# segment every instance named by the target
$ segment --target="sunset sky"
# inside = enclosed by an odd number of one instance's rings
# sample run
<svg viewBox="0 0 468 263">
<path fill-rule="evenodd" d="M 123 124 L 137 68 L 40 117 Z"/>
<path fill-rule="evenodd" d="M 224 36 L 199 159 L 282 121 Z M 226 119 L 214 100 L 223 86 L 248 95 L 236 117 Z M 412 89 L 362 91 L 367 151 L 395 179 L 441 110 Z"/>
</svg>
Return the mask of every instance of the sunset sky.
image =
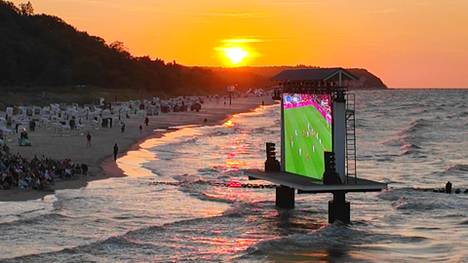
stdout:
<svg viewBox="0 0 468 263">
<path fill-rule="evenodd" d="M 330 66 L 359 67 L 366 68 L 380 77 L 391 87 L 401 88 L 468 87 L 468 0 L 462 0 L 247 0 L 111 0 L 31 0 L 36 12 L 57 15 L 80 30 L 104 38 L 107 42 L 122 41 L 132 54 L 149 56 L 188 65 L 215 65 L 230 66 L 226 57 L 227 52 L 231 55 L 232 61 L 242 61 L 241 65 L 289 65 L 306 64 L 326 67 Z"/>
</svg>

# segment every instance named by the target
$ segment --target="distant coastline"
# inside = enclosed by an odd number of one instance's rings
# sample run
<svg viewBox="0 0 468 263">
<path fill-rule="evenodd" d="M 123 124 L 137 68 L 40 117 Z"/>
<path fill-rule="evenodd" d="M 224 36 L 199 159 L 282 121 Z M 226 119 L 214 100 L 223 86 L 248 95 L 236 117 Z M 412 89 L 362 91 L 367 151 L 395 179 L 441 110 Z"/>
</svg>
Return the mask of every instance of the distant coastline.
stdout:
<svg viewBox="0 0 468 263">
<path fill-rule="evenodd" d="M 270 78 L 284 70 L 290 69 L 313 68 L 323 68 L 321 67 L 305 65 L 298 65 L 296 66 L 248 66 L 236 68 L 214 67 L 206 67 L 206 68 L 214 71 L 219 73 L 235 75 L 244 75 L 249 76 L 253 78 L 264 78 L 263 83 L 269 83 Z M 350 89 L 386 89 L 389 87 L 378 76 L 370 72 L 366 69 L 362 68 L 347 68 L 347 70 L 358 78 L 358 80 L 351 83 Z"/>
</svg>

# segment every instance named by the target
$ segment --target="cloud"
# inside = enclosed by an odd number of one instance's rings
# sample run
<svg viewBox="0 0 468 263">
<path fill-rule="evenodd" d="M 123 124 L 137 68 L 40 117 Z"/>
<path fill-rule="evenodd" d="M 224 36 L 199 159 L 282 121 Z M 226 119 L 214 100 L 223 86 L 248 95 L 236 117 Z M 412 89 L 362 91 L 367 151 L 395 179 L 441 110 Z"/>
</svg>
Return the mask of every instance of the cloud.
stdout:
<svg viewBox="0 0 468 263">
<path fill-rule="evenodd" d="M 256 43 L 263 42 L 263 40 L 256 38 L 235 38 L 233 39 L 225 39 L 221 40 L 221 42 L 229 44 L 235 44 L 252 43 Z"/>
</svg>

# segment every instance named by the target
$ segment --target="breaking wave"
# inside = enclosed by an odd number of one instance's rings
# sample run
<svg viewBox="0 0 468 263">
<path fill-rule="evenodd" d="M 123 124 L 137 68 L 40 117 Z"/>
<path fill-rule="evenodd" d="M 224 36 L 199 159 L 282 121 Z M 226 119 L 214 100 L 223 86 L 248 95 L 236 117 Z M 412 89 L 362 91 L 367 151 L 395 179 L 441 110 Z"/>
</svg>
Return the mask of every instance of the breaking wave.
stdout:
<svg viewBox="0 0 468 263">
<path fill-rule="evenodd" d="M 49 224 L 47 223 L 52 222 L 56 223 L 58 221 L 63 221 L 72 219 L 71 217 L 67 216 L 57 213 L 49 213 L 26 218 L 20 218 L 14 221 L 4 222 L 6 223 L 0 223 L 0 229 L 3 227 L 10 227 L 27 225 L 40 224 Z"/>
<path fill-rule="evenodd" d="M 308 260 L 313 260 L 314 254 L 312 251 L 323 251 L 329 254 L 328 259 L 334 261 L 339 259 L 342 260 L 345 253 L 339 253 L 334 255 L 333 250 L 339 247 L 341 251 L 351 250 L 353 247 L 357 249 L 360 245 L 371 244 L 377 244 L 383 242 L 418 243 L 425 241 L 426 237 L 416 236 L 407 236 L 387 234 L 379 234 L 356 229 L 352 227 L 345 226 L 338 222 L 333 224 L 322 227 L 320 229 L 312 231 L 306 234 L 296 234 L 283 238 L 279 238 L 260 242 L 247 249 L 246 253 L 240 259 L 256 258 L 259 256 L 268 256 L 274 258 L 279 255 L 290 255 L 295 252 L 302 251 L 308 251 L 311 256 Z"/>
</svg>

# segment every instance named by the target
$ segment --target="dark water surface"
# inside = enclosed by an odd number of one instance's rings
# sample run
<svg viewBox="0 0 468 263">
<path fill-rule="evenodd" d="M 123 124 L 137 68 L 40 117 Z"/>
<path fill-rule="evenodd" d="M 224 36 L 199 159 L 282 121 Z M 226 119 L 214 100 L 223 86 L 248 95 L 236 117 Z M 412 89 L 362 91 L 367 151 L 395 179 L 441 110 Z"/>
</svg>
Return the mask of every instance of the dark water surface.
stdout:
<svg viewBox="0 0 468 263">
<path fill-rule="evenodd" d="M 388 182 L 393 189 L 381 193 L 349 194 L 348 198 L 352 204 L 352 225 L 327 224 L 327 204 L 330 194 L 297 196 L 297 208 L 293 211 L 277 211 L 274 206 L 274 189 L 248 189 L 213 186 L 206 183 L 221 183 L 233 180 L 247 182 L 239 169 L 263 166 L 264 157 L 264 141 L 279 142 L 279 105 L 263 107 L 252 113 L 239 114 L 223 125 L 211 127 L 187 127 L 171 133 L 160 139 L 147 140 L 139 151 L 132 152 L 118 161 L 130 176 L 93 182 L 84 188 L 76 190 L 62 190 L 41 200 L 22 202 L 0 203 L 0 261 L 80 262 L 85 261 L 113 262 L 122 261 L 238 261 L 242 262 L 273 261 L 353 261 L 366 262 L 413 261 L 468 262 L 468 195 L 450 195 L 412 190 L 411 187 L 440 187 L 450 180 L 456 188 L 468 189 L 468 90 L 409 91 L 401 90 L 357 92 L 358 173 L 361 177 Z M 179 185 L 154 185 L 153 182 L 183 182 Z"/>
</svg>

